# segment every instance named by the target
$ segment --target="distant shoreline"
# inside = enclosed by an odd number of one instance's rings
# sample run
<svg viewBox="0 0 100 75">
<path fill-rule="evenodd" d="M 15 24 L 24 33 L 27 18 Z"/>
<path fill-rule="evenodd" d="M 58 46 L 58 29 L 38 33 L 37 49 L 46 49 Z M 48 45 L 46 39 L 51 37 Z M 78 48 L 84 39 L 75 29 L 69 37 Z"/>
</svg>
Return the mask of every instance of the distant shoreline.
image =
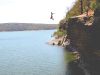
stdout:
<svg viewBox="0 0 100 75">
<path fill-rule="evenodd" d="M 4 24 L 0 24 L 0 32 L 7 32 L 11 31 L 9 32 L 16 31 L 31 31 L 44 30 L 55 30 L 58 26 L 58 24 L 42 24 L 28 23 L 2 23 Z"/>
<path fill-rule="evenodd" d="M 42 30 L 21 30 L 24 31 L 44 31 Z M 17 31 L 0 31 L 1 32 L 19 32 Z M 58 30 L 56 29 L 47 29 L 50 30 Z"/>
</svg>

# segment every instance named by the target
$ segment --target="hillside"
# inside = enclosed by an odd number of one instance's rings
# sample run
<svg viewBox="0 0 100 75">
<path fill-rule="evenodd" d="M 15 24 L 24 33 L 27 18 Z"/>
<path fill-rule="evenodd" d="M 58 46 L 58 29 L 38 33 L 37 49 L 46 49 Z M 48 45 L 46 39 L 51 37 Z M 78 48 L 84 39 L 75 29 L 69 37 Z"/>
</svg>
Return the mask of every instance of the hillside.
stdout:
<svg viewBox="0 0 100 75">
<path fill-rule="evenodd" d="M 56 24 L 42 24 L 28 23 L 1 23 L 0 26 L 0 31 L 21 31 L 34 30 L 47 30 L 56 29 L 58 25 Z"/>
</svg>

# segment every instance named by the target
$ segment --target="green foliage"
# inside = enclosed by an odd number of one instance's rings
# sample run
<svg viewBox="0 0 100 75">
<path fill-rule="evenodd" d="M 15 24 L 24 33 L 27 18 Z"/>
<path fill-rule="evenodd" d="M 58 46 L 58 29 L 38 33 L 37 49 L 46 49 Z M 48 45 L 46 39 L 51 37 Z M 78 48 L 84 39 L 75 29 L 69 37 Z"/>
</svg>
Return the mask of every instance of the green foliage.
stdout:
<svg viewBox="0 0 100 75">
<path fill-rule="evenodd" d="M 73 6 L 69 11 L 69 13 L 66 13 L 66 18 L 64 19 L 67 19 L 71 16 L 76 16 L 81 14 L 81 0 L 77 0 Z M 86 12 L 87 9 L 86 8 L 87 5 L 89 9 L 92 8 L 92 9 L 95 8 L 96 5 L 95 2 L 91 2 L 93 1 L 97 1 L 96 2 L 100 1 L 100 0 L 82 0 L 83 6 L 83 13 Z"/>
<path fill-rule="evenodd" d="M 83 13 L 86 12 L 87 9 L 86 8 L 87 5 L 89 9 L 93 9 L 95 12 L 98 8 L 100 11 L 100 0 L 82 0 L 83 6 Z M 73 6 L 69 11 L 70 12 L 66 13 L 66 18 L 64 19 L 69 20 L 67 19 L 71 16 L 76 16 L 81 14 L 81 0 L 77 0 Z"/>
<path fill-rule="evenodd" d="M 68 15 L 70 14 L 66 14 L 66 18 L 64 19 L 68 20 L 70 16 Z"/>
<path fill-rule="evenodd" d="M 93 1 L 90 5 L 90 8 L 94 10 L 95 11 L 100 10 L 100 1 L 98 0 Z"/>
<path fill-rule="evenodd" d="M 91 17 L 89 21 L 89 22 L 93 22 L 93 17 Z"/>
<path fill-rule="evenodd" d="M 96 4 L 96 1 L 95 1 L 90 4 L 90 8 L 94 10 L 96 6 L 97 2 Z"/>
<path fill-rule="evenodd" d="M 97 3 L 94 9 L 94 11 L 100 10 L 100 3 Z"/>
<path fill-rule="evenodd" d="M 54 35 L 55 35 L 59 37 L 65 36 L 67 34 L 66 29 L 66 24 L 67 24 L 65 19 L 64 19 L 60 21 L 58 25 L 58 26 L 57 30 L 58 29 L 55 33 L 54 31 Z"/>
<path fill-rule="evenodd" d="M 100 11 L 100 0 L 82 0 L 83 6 L 83 13 L 87 11 L 86 7 L 87 5 L 89 9 L 88 10 L 90 9 L 94 9 L 92 10 L 97 11 L 98 8 Z M 73 6 L 69 11 L 69 12 L 66 13 L 66 18 L 64 19 L 68 20 L 70 18 L 68 17 L 80 15 L 81 13 L 81 0 L 77 0 Z"/>
<path fill-rule="evenodd" d="M 95 5 L 97 6 L 94 6 L 94 16 L 100 16 L 100 3 L 95 1 Z M 92 5 L 91 4 L 91 6 L 92 6 Z"/>
<path fill-rule="evenodd" d="M 93 20 L 93 17 L 91 17 L 90 20 Z"/>
<path fill-rule="evenodd" d="M 80 12 L 81 10 L 80 1 L 76 1 L 75 4 L 76 5 L 72 5 L 74 6 L 70 9 L 69 14 L 71 16 L 76 16 L 82 13 Z"/>
<path fill-rule="evenodd" d="M 77 60 L 79 58 L 75 57 L 77 56 L 70 52 L 67 52 L 65 57 L 67 58 L 65 58 L 67 62 L 71 62 Z"/>
<path fill-rule="evenodd" d="M 65 19 L 64 19 L 60 21 L 58 25 L 59 25 L 58 28 L 58 30 L 62 30 L 60 29 L 66 30 L 66 24 L 67 24 Z"/>
<path fill-rule="evenodd" d="M 63 31 L 57 30 L 57 32 L 54 32 L 54 35 L 57 35 L 59 37 L 65 36 L 67 34 L 66 30 L 61 30 Z"/>
<path fill-rule="evenodd" d="M 100 10 L 100 0 L 82 0 L 83 6 L 83 13 L 87 11 L 86 6 L 88 6 L 88 10 L 90 9 L 94 9 L 92 10 L 99 12 L 97 10 Z M 67 20 L 72 16 L 76 16 L 81 14 L 81 0 L 77 0 L 74 4 L 73 7 L 69 10 L 70 11 L 66 13 L 66 15 L 65 20 Z M 66 30 L 64 29 L 65 27 L 63 23 L 63 20 L 65 19 L 62 20 L 59 22 L 58 31 L 54 33 L 58 35 L 56 36 L 62 36 L 64 34 L 61 32 L 64 32 L 60 30 Z M 91 17 L 90 22 L 94 21 L 93 20 L 93 17 Z M 66 33 L 67 33 L 67 32 L 66 31 Z M 99 14 L 100 14 L 100 13 L 99 13 Z"/>
<path fill-rule="evenodd" d="M 86 10 L 86 7 L 87 6 L 83 7 L 83 12 L 86 12 L 87 8 Z"/>
<path fill-rule="evenodd" d="M 58 28 L 59 30 L 62 29 L 63 25 L 62 22 L 63 24 L 63 20 L 61 20 L 58 25 L 60 26 Z"/>
</svg>

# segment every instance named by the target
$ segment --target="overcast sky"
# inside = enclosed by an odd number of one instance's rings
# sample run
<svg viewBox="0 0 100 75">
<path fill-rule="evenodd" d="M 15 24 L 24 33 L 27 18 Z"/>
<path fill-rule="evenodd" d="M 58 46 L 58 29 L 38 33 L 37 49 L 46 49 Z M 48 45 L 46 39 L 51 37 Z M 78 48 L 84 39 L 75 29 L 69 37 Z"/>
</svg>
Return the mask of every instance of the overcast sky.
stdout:
<svg viewBox="0 0 100 75">
<path fill-rule="evenodd" d="M 75 0 L 0 0 L 0 23 L 17 23 L 15 22 L 20 23 L 39 23 L 54 24 L 58 24 L 60 20 L 64 18 L 66 14 L 67 10 L 67 7 L 71 7 L 73 5 L 71 4 L 75 2 Z M 53 15 L 54 19 L 55 20 L 51 20 L 50 18 L 51 14 L 51 12 L 56 13 Z"/>
</svg>

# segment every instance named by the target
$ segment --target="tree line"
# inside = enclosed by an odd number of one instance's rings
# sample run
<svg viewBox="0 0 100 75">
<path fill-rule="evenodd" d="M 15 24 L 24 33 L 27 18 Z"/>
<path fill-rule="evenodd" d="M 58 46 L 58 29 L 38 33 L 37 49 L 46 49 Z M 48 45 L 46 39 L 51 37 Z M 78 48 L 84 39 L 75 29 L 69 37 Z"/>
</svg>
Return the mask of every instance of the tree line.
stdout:
<svg viewBox="0 0 100 75">
<path fill-rule="evenodd" d="M 88 5 L 88 9 L 91 9 L 95 11 L 100 10 L 100 0 L 77 0 L 73 6 L 69 11 L 69 12 L 66 13 L 66 18 L 64 19 L 68 20 L 70 18 L 68 17 L 80 15 L 81 14 L 85 12 L 86 12 L 87 9 L 86 8 Z"/>
<path fill-rule="evenodd" d="M 0 31 L 22 31 L 35 30 L 47 30 L 56 29 L 57 28 L 57 24 L 41 24 L 27 23 L 3 23 L 1 24 L 0 25 Z"/>
</svg>

